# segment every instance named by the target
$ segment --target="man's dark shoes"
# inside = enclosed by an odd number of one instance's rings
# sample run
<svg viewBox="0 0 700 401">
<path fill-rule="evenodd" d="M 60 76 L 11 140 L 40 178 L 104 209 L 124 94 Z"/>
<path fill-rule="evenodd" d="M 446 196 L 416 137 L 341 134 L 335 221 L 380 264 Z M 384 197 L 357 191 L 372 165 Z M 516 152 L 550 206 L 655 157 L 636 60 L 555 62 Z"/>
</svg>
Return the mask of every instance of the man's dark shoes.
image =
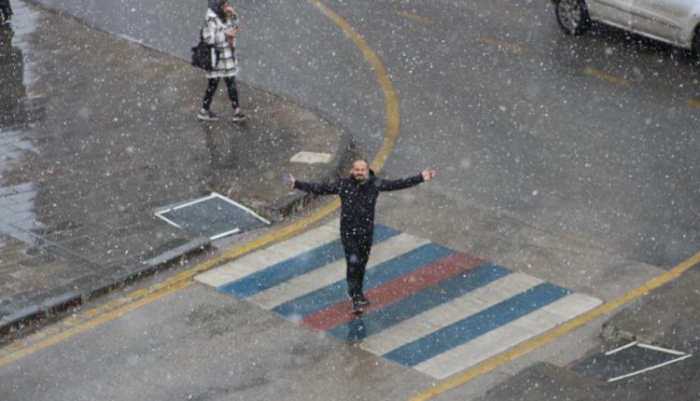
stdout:
<svg viewBox="0 0 700 401">
<path fill-rule="evenodd" d="M 363 308 L 362 307 L 358 301 L 353 301 L 352 304 L 351 313 L 354 314 L 360 314 L 363 312 Z"/>
<path fill-rule="evenodd" d="M 362 294 L 358 297 L 357 302 L 358 304 L 362 306 L 368 305 L 370 304 L 370 300 L 367 298 L 366 298 L 364 294 Z"/>
</svg>

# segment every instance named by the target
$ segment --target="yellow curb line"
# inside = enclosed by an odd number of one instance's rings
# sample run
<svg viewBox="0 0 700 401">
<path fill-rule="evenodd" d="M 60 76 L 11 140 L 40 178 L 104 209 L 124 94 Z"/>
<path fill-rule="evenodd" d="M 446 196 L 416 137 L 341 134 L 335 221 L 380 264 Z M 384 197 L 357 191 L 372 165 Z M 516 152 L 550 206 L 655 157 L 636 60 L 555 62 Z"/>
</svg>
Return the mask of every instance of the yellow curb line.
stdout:
<svg viewBox="0 0 700 401">
<path fill-rule="evenodd" d="M 115 319 L 129 312 L 139 308 L 175 291 L 192 285 L 193 281 L 181 281 L 181 282 L 165 290 L 151 294 L 141 299 L 125 305 L 120 308 L 104 314 L 100 316 L 76 326 L 60 332 L 58 332 L 42 341 L 36 343 L 25 347 L 0 359 L 0 367 L 4 366 L 39 351 L 52 346 L 69 338 L 83 332 Z"/>
<path fill-rule="evenodd" d="M 422 401 L 430 399 L 451 389 L 464 384 L 499 367 L 504 364 L 528 352 L 538 348 L 567 333 L 623 305 L 643 296 L 669 282 L 679 277 L 688 270 L 700 262 L 700 252 L 660 276 L 653 279 L 641 286 L 623 295 L 553 329 L 519 345 L 514 348 L 477 365 L 452 378 L 440 383 L 431 389 L 412 397 L 410 401 Z"/>
<path fill-rule="evenodd" d="M 407 18 L 423 24 L 433 24 L 434 20 L 406 10 L 396 7 L 391 7 L 391 11 L 393 14 Z"/>
<path fill-rule="evenodd" d="M 371 166 L 375 171 L 379 171 L 386 161 L 390 152 L 393 148 L 398 137 L 399 125 L 399 103 L 394 90 L 393 85 L 382 63 L 379 58 L 364 40 L 348 23 L 335 13 L 317 0 L 309 0 L 309 2 L 320 10 L 325 15 L 335 23 L 356 45 L 361 51 L 365 58 L 372 67 L 383 90 L 385 96 L 386 112 L 386 132 L 384 141 L 377 155 L 371 164 Z"/>
<path fill-rule="evenodd" d="M 585 66 L 581 72 L 586 75 L 592 76 L 602 80 L 622 85 L 626 85 L 631 84 L 629 80 L 624 78 L 618 77 L 614 75 L 601 71 L 589 66 Z"/>
<path fill-rule="evenodd" d="M 487 37 L 482 37 L 478 39 L 478 41 L 485 44 L 498 47 L 500 49 L 506 50 L 513 53 L 520 55 L 524 54 L 525 52 L 521 46 L 503 41 Z"/>
<path fill-rule="evenodd" d="M 131 311 L 193 284 L 192 277 L 213 267 L 268 245 L 293 237 L 311 225 L 321 220 L 339 208 L 341 202 L 336 198 L 313 215 L 239 247 L 207 261 L 191 269 L 180 273 L 156 285 L 135 291 L 121 298 L 109 302 L 99 307 L 81 313 L 70 319 L 29 336 L 29 342 L 15 342 L 0 349 L 0 368 L 31 354 L 56 344 L 75 335 L 115 319 Z M 309 0 L 312 4 L 335 23 L 358 47 L 372 68 L 384 92 L 387 117 L 384 141 L 371 165 L 374 170 L 380 171 L 397 141 L 399 128 L 399 103 L 392 84 L 384 67 L 379 58 L 357 32 L 344 20 L 317 0 Z"/>
<path fill-rule="evenodd" d="M 693 107 L 700 108 L 700 101 L 699 99 L 691 98 L 686 98 L 685 101 L 686 104 Z"/>
</svg>

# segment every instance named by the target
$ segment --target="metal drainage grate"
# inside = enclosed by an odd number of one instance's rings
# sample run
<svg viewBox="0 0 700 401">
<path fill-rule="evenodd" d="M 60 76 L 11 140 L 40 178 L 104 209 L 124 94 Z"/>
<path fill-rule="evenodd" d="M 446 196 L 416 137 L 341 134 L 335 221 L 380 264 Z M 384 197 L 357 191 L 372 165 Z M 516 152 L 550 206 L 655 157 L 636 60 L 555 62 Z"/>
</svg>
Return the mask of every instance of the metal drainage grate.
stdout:
<svg viewBox="0 0 700 401">
<path fill-rule="evenodd" d="M 573 369 L 585 375 L 612 382 L 624 379 L 684 360 L 692 356 L 691 354 L 637 342 L 632 342 L 607 352 L 590 356 L 577 364 Z"/>
<path fill-rule="evenodd" d="M 177 227 L 207 238 L 214 240 L 227 236 L 255 229 L 264 225 L 268 225 L 271 223 L 249 209 L 217 193 L 213 193 L 208 196 L 183 204 L 157 211 L 154 215 Z"/>
</svg>

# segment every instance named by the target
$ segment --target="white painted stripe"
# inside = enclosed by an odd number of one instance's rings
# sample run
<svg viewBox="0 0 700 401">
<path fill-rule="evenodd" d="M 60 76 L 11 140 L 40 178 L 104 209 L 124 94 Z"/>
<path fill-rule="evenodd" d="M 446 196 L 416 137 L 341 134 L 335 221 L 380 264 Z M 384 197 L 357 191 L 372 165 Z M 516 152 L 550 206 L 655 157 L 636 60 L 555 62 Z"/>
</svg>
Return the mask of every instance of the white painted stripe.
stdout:
<svg viewBox="0 0 700 401">
<path fill-rule="evenodd" d="M 604 355 L 609 356 L 628 348 L 632 347 L 638 344 L 637 340 L 627 344 L 619 347 L 615 349 L 605 352 Z"/>
<path fill-rule="evenodd" d="M 292 162 L 309 164 L 324 163 L 328 163 L 332 160 L 332 155 L 328 153 L 301 151 L 294 155 L 290 160 Z"/>
<path fill-rule="evenodd" d="M 217 197 L 223 201 L 231 204 L 239 208 L 244 210 L 259 220 L 264 222 L 265 224 L 269 225 L 272 223 L 256 213 L 251 209 L 247 207 L 217 193 L 214 192 L 210 195 L 213 197 Z"/>
<path fill-rule="evenodd" d="M 211 241 L 231 235 L 240 232 L 240 230 L 239 228 L 235 228 L 235 229 L 225 232 L 215 235 L 211 237 L 210 238 Z"/>
<path fill-rule="evenodd" d="M 692 357 L 692 354 L 688 354 L 681 357 L 653 366 L 621 376 L 608 379 L 607 382 L 612 382 L 637 375 L 645 372 L 663 367 L 686 359 Z"/>
<path fill-rule="evenodd" d="M 324 225 L 283 242 L 253 253 L 196 276 L 195 280 L 214 287 L 218 287 L 229 283 L 273 265 L 338 239 L 339 235 L 339 221 L 335 220 L 330 223 Z"/>
<path fill-rule="evenodd" d="M 637 345 L 638 347 L 647 349 L 655 351 L 662 352 L 670 354 L 679 356 L 683 356 L 687 354 L 684 352 L 674 350 L 657 346 L 642 343 L 638 343 Z"/>
<path fill-rule="evenodd" d="M 443 379 L 498 354 L 518 344 L 555 327 L 601 304 L 601 300 L 582 294 L 574 293 L 550 304 L 499 328 L 491 331 L 473 340 L 414 366 L 415 369 L 438 379 Z"/>
<path fill-rule="evenodd" d="M 344 258 L 305 274 L 295 277 L 267 290 L 255 294 L 247 299 L 267 309 L 271 309 L 286 302 L 302 296 L 329 285 L 337 281 L 345 279 L 346 273 L 346 263 Z M 428 240 L 401 233 L 373 247 L 367 268 L 370 269 L 384 262 L 399 256 L 428 243 Z"/>
<path fill-rule="evenodd" d="M 503 301 L 543 282 L 539 279 L 522 273 L 515 272 L 468 293 L 460 297 L 431 309 L 384 330 L 363 340 L 361 347 L 371 352 L 382 355 L 394 349 L 423 337 L 439 329 L 452 324 Z"/>
</svg>

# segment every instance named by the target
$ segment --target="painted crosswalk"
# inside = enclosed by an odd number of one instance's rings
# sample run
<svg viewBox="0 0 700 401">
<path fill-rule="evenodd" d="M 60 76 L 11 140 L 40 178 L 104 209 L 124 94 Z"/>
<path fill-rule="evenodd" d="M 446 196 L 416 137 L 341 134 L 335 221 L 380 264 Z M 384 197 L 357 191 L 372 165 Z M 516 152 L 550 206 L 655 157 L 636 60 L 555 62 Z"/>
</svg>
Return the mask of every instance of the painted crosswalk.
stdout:
<svg viewBox="0 0 700 401">
<path fill-rule="evenodd" d="M 364 290 L 371 302 L 360 317 L 349 314 L 350 307 L 345 280 L 345 260 L 339 237 L 337 220 L 284 242 L 248 255 L 197 276 L 196 280 L 224 292 L 250 301 L 287 318 L 347 341 L 356 341 L 366 350 L 439 379 L 447 377 L 487 359 L 600 305 L 600 300 L 475 257 L 381 225 L 375 227 L 374 244 L 367 269 Z"/>
</svg>

